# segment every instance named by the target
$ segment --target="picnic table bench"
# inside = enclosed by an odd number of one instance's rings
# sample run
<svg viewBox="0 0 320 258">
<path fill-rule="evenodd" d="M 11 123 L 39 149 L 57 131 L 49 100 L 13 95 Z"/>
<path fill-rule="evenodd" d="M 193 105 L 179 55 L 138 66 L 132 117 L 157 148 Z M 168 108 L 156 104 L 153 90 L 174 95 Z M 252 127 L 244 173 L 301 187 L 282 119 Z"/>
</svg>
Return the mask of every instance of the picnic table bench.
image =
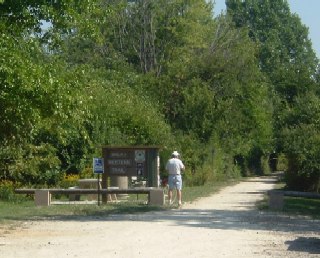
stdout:
<svg viewBox="0 0 320 258">
<path fill-rule="evenodd" d="M 39 206 L 49 206 L 51 202 L 51 195 L 54 194 L 78 195 L 91 194 L 97 194 L 99 193 L 103 195 L 112 194 L 148 194 L 148 204 L 153 205 L 164 205 L 164 194 L 163 189 L 155 187 L 142 187 L 140 188 L 118 189 L 111 188 L 113 189 L 82 189 L 78 188 L 70 189 L 15 189 L 15 194 L 34 194 L 35 204 Z"/>
</svg>

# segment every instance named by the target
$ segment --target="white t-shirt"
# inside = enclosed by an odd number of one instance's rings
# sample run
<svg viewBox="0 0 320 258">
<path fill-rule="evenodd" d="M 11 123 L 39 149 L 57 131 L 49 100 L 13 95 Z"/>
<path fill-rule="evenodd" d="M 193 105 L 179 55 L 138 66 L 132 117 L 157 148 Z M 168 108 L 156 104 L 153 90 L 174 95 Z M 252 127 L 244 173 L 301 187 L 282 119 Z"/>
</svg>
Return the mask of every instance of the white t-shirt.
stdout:
<svg viewBox="0 0 320 258">
<path fill-rule="evenodd" d="M 176 158 L 173 158 L 169 159 L 166 165 L 166 170 L 170 173 L 168 174 L 173 175 L 177 174 L 180 175 L 182 170 L 185 168 L 184 165 L 180 159 Z"/>
</svg>

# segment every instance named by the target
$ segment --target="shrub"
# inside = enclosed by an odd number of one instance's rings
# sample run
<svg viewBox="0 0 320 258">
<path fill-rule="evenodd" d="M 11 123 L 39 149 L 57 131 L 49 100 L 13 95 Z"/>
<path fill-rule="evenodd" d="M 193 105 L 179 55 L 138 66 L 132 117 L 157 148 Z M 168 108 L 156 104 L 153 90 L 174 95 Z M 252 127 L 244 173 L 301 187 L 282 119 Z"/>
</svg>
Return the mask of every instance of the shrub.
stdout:
<svg viewBox="0 0 320 258">
<path fill-rule="evenodd" d="M 79 175 L 75 174 L 71 174 L 67 175 L 65 174 L 59 185 L 61 188 L 66 189 L 70 187 L 73 187 L 78 185 Z"/>
<path fill-rule="evenodd" d="M 8 180 L 3 180 L 1 181 L 0 182 L 0 200 L 9 201 L 9 200 L 13 200 L 15 198 L 14 189 L 15 187 L 13 182 Z"/>
<path fill-rule="evenodd" d="M 287 171 L 288 169 L 288 160 L 285 154 L 279 154 L 278 158 L 277 159 L 276 170 L 279 171 Z"/>
</svg>

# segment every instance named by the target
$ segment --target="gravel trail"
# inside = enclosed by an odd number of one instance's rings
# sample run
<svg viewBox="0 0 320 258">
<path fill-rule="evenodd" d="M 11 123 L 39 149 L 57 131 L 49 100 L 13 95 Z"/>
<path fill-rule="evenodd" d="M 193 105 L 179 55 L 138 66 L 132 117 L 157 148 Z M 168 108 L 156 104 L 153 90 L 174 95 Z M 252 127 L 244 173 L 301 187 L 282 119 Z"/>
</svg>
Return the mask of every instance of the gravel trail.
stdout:
<svg viewBox="0 0 320 258">
<path fill-rule="evenodd" d="M 320 257 L 320 221 L 298 216 L 289 216 L 281 213 L 260 211 L 256 209 L 255 203 L 263 198 L 263 194 L 274 187 L 276 178 L 270 177 L 254 178 L 223 189 L 218 193 L 191 203 L 184 204 L 182 209 L 162 212 L 150 212 L 142 214 L 124 215 L 114 215 L 106 217 L 90 217 L 77 220 L 58 220 L 30 221 L 22 222 L 21 226 L 13 230 L 0 228 L 0 257 L 13 258 L 39 258 L 90 257 L 94 258 L 107 257 L 153 258 L 162 257 L 170 258 L 185 257 L 233 257 L 237 258 L 266 257 L 306 258 L 313 257 Z"/>
</svg>

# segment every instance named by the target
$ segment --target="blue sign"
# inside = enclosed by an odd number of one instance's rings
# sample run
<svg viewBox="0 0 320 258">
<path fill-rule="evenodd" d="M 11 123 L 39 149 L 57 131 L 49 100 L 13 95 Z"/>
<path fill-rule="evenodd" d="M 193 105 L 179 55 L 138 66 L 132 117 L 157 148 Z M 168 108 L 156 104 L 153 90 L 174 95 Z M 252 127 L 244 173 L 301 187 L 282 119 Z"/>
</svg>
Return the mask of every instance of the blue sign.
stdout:
<svg viewBox="0 0 320 258">
<path fill-rule="evenodd" d="M 104 173 L 104 163 L 103 158 L 93 158 L 93 172 L 97 174 L 101 174 Z"/>
</svg>

